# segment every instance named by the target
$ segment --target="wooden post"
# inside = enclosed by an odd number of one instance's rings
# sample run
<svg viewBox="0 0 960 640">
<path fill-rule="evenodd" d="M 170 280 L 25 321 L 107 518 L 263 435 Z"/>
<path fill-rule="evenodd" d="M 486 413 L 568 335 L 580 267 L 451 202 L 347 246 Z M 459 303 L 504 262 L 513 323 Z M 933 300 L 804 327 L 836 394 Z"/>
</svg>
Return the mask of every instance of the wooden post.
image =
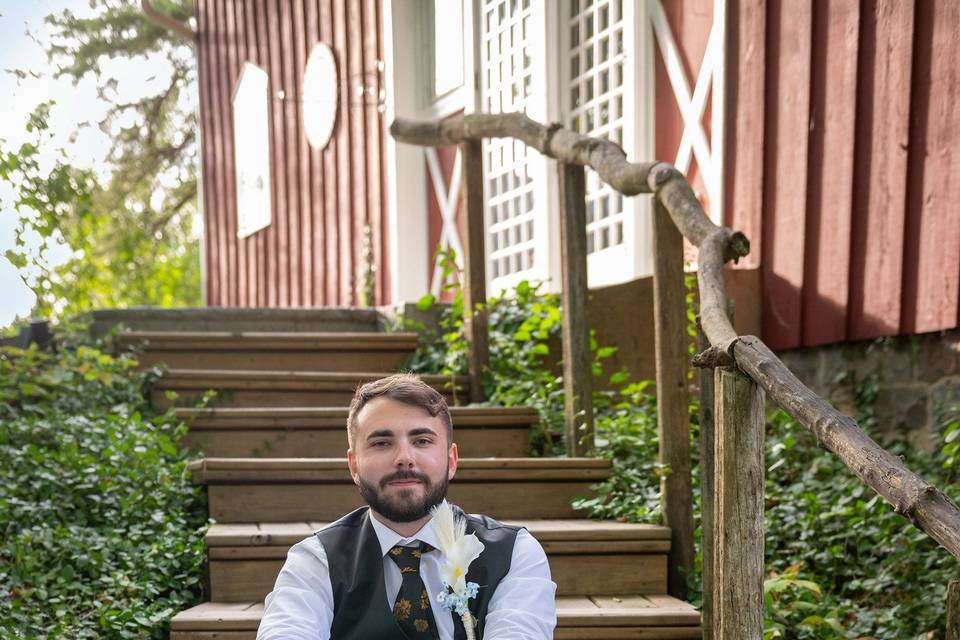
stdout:
<svg viewBox="0 0 960 640">
<path fill-rule="evenodd" d="M 461 146 L 463 177 L 463 199 L 465 208 L 466 234 L 463 257 L 465 270 L 463 288 L 464 322 L 464 332 L 467 342 L 467 360 L 470 385 L 469 396 L 471 402 L 483 402 L 484 396 L 481 383 L 483 371 L 489 367 L 489 348 L 488 319 L 486 305 L 486 283 L 484 237 L 485 232 L 484 217 L 482 143 L 478 140 L 466 140 Z"/>
<path fill-rule="evenodd" d="M 701 518 L 702 588 L 703 599 L 702 617 L 703 640 L 713 640 L 714 553 L 715 549 L 714 535 L 715 517 L 715 426 L 714 422 L 715 402 L 714 370 L 709 368 L 701 368 L 698 375 L 699 381 L 699 428 L 700 462 Z M 698 351 L 701 352 L 711 346 L 698 322 Z"/>
<path fill-rule="evenodd" d="M 763 632 L 763 588 L 764 554 L 763 514 L 764 506 L 764 395 L 762 389 L 748 377 L 733 369 L 717 368 L 715 372 L 716 420 L 715 542 L 716 552 L 714 561 L 713 640 L 760 640 Z"/>
<path fill-rule="evenodd" d="M 583 166 L 559 162 L 561 259 L 562 281 L 562 337 L 565 408 L 564 413 L 566 442 L 569 456 L 581 456 L 592 450 L 594 445 L 592 398 L 592 377 L 589 332 L 587 321 L 586 201 L 585 170 Z"/>
<path fill-rule="evenodd" d="M 960 580 L 950 580 L 948 587 L 946 603 L 947 621 L 946 636 L 946 640 L 960 640 Z"/>
<path fill-rule="evenodd" d="M 669 470 L 661 476 L 661 499 L 664 524 L 672 529 L 672 540 L 669 561 L 668 590 L 671 595 L 683 599 L 686 594 L 686 580 L 694 570 L 694 533 L 692 507 L 691 461 L 687 377 L 689 362 L 687 350 L 687 325 L 683 263 L 683 238 L 664 207 L 655 199 L 653 223 L 654 271 L 654 305 L 658 432 L 660 445 L 659 462 Z"/>
</svg>

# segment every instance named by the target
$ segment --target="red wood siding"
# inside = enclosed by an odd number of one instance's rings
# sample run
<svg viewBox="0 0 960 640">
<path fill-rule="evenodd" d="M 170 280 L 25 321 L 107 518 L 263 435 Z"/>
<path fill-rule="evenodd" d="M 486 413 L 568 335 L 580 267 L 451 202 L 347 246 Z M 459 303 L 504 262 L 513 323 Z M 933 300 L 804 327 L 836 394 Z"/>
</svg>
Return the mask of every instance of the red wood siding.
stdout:
<svg viewBox="0 0 960 640">
<path fill-rule="evenodd" d="M 378 63 L 383 57 L 381 4 L 375 0 L 196 0 L 203 165 L 203 201 L 205 221 L 206 296 L 210 306 L 273 306 L 290 307 L 377 304 L 387 303 L 389 275 L 386 271 L 385 124 L 376 104 L 382 81 Z M 269 127 L 271 171 L 272 224 L 247 238 L 237 239 L 232 97 L 244 62 L 255 64 L 269 75 L 270 108 Z M 303 130 L 301 102 L 302 76 L 309 52 L 318 41 L 330 45 L 336 59 L 340 83 L 339 110 L 332 138 L 324 150 L 318 151 L 309 146 Z M 366 284 L 372 278 L 372 291 Z"/>
<path fill-rule="evenodd" d="M 796 3 L 789 0 L 730 0 L 728 9 L 726 198 L 725 224 L 749 233 L 753 256 L 746 264 L 761 267 L 764 287 L 763 337 L 773 348 L 782 349 L 872 337 L 940 330 L 957 326 L 960 307 L 960 184 L 953 161 L 960 138 L 957 67 L 960 62 L 960 4 L 949 0 L 931 0 L 917 4 L 895 0 L 839 0 L 828 3 Z"/>
</svg>

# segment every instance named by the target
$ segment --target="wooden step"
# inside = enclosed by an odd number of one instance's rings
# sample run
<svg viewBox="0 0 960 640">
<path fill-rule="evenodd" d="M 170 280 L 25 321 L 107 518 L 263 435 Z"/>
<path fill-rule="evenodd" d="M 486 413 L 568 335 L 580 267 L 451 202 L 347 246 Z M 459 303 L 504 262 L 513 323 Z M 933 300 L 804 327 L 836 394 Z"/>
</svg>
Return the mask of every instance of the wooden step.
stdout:
<svg viewBox="0 0 960 640">
<path fill-rule="evenodd" d="M 219 370 L 275 370 L 343 372 L 396 371 L 418 346 L 417 333 L 380 333 L 368 332 L 334 333 L 300 332 L 129 331 L 118 335 L 115 342 L 122 349 L 135 349 L 139 352 L 138 360 L 143 367 L 163 364 L 171 368 Z"/>
<path fill-rule="evenodd" d="M 702 637 L 699 612 L 690 604 L 666 595 L 600 596 L 558 596 L 556 601 L 558 621 L 554 636 L 555 640 L 663 640 L 698 639 Z M 210 602 L 201 604 L 175 615 L 171 623 L 170 640 L 254 640 L 263 610 L 263 602 L 252 602 L 234 603 Z"/>
<path fill-rule="evenodd" d="M 333 457 L 343 455 L 347 447 L 345 425 L 348 411 L 344 408 L 252 408 L 176 409 L 176 417 L 189 425 L 190 429 L 183 441 L 183 445 L 215 457 Z M 471 407 L 451 407 L 455 438 L 461 457 L 522 457 L 528 452 L 530 427 L 540 421 L 535 408 Z"/>
<path fill-rule="evenodd" d="M 154 384 L 151 396 L 154 406 L 164 409 L 174 405 L 187 405 L 196 403 L 208 389 L 222 392 L 213 404 L 217 406 L 250 407 L 329 407 L 348 406 L 357 387 L 364 383 L 384 377 L 389 373 L 338 372 L 256 371 L 169 369 Z M 448 401 L 455 405 L 454 397 L 465 399 L 468 380 L 465 376 L 452 377 L 436 375 L 421 375 L 422 379 L 445 395 Z M 172 400 L 166 396 L 171 391 L 177 396 Z"/>
<path fill-rule="evenodd" d="M 303 458 L 206 458 L 188 463 L 194 482 L 208 485 L 210 518 L 223 523 L 313 521 L 332 521 L 362 504 L 358 491 L 349 474 L 345 459 Z M 592 495 L 591 485 L 609 476 L 609 461 L 589 458 L 463 458 L 450 488 L 450 499 L 470 512 L 484 513 L 498 519 L 574 518 L 579 516 L 570 505 L 572 498 Z"/>
<path fill-rule="evenodd" d="M 660 526 L 579 520 L 529 520 L 509 523 L 526 527 L 540 542 L 549 557 L 552 574 L 560 595 L 581 595 L 602 591 L 609 594 L 664 593 L 666 589 L 667 554 L 670 548 L 670 529 Z M 208 553 L 211 597 L 214 601 L 231 602 L 263 599 L 272 588 L 289 548 L 324 527 L 325 523 L 303 522 L 296 523 L 216 524 L 210 528 L 205 539 Z"/>
</svg>

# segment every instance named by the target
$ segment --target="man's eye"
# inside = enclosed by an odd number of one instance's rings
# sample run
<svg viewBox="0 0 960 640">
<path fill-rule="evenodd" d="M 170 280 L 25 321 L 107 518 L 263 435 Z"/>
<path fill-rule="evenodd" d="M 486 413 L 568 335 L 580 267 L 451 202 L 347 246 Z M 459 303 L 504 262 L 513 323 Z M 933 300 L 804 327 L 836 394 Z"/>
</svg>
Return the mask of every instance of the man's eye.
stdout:
<svg viewBox="0 0 960 640">
<path fill-rule="evenodd" d="M 428 438 L 420 438 L 416 440 L 416 443 L 420 445 L 428 445 L 432 444 L 432 440 Z"/>
<path fill-rule="evenodd" d="M 371 447 L 384 447 L 389 446 L 390 443 L 387 441 L 376 441 L 371 443 Z"/>
</svg>

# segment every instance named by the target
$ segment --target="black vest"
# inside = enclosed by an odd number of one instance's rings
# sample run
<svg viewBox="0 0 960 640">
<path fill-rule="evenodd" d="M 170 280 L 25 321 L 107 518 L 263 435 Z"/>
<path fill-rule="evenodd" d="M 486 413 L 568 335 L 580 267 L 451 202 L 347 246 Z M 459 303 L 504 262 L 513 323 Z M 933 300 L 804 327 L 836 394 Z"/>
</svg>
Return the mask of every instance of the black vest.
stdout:
<svg viewBox="0 0 960 640">
<path fill-rule="evenodd" d="M 334 603 L 334 615 L 331 627 L 331 640 L 383 640 L 402 639 L 406 636 L 397 624 L 389 607 L 383 575 L 383 554 L 366 506 L 347 515 L 316 533 L 326 552 Z M 465 580 L 480 585 L 478 595 L 469 602 L 470 611 L 477 621 L 477 639 L 482 639 L 487 608 L 494 590 L 510 568 L 513 548 L 519 528 L 505 525 L 484 516 L 466 515 L 466 533 L 475 533 L 486 548 L 470 566 Z M 434 609 L 434 618 L 452 614 L 456 640 L 466 640 L 466 634 L 459 616 L 438 607 Z M 464 514 L 459 508 L 454 507 L 455 514 Z"/>
</svg>

